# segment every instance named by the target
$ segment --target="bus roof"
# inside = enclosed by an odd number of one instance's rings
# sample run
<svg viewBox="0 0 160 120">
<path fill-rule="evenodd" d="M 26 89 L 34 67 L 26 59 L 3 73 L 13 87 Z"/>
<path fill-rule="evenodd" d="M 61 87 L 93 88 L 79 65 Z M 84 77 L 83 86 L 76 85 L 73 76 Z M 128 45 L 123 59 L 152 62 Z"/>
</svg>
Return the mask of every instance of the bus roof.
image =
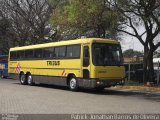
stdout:
<svg viewBox="0 0 160 120">
<path fill-rule="evenodd" d="M 19 47 L 10 48 L 10 51 L 23 50 L 31 49 L 42 48 L 56 46 L 66 45 L 79 44 L 83 43 L 83 44 L 87 43 L 85 44 L 90 43 L 107 43 L 116 44 L 120 44 L 118 41 L 109 39 L 97 38 L 84 38 L 82 39 L 70 40 L 55 42 L 46 43 L 42 44 L 31 45 Z"/>
</svg>

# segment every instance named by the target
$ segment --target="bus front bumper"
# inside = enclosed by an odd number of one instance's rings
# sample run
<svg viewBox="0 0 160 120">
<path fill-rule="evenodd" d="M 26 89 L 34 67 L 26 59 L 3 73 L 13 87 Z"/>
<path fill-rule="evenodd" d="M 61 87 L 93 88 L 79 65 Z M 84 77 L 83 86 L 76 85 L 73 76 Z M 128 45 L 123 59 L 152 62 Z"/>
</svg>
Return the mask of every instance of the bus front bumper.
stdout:
<svg viewBox="0 0 160 120">
<path fill-rule="evenodd" d="M 91 79 L 87 79 L 79 78 L 78 81 L 78 86 L 80 87 L 89 88 L 104 87 L 109 87 L 119 85 L 124 85 L 124 81 L 125 83 L 124 79 L 120 79 L 106 80 Z"/>
</svg>

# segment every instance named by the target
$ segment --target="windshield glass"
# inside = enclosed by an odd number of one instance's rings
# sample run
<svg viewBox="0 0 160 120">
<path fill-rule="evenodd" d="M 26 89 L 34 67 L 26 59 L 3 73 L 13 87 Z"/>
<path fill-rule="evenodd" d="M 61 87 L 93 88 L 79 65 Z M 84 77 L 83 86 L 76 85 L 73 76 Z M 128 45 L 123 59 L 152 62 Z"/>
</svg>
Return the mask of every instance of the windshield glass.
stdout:
<svg viewBox="0 0 160 120">
<path fill-rule="evenodd" d="M 120 45 L 114 44 L 110 44 L 98 43 L 94 43 L 92 46 L 92 52 L 93 60 L 93 64 L 96 66 L 117 66 L 122 65 L 122 53 Z"/>
</svg>

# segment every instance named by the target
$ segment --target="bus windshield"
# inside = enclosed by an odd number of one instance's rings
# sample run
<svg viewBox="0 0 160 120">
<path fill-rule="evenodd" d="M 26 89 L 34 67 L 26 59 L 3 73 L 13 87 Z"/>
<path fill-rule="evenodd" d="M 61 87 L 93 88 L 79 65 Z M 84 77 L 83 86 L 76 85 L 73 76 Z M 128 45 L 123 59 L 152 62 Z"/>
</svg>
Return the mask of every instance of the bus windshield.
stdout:
<svg viewBox="0 0 160 120">
<path fill-rule="evenodd" d="M 114 44 L 98 43 L 93 43 L 92 48 L 92 54 L 93 64 L 96 66 L 118 66 L 122 65 L 122 53 L 120 45 Z"/>
</svg>

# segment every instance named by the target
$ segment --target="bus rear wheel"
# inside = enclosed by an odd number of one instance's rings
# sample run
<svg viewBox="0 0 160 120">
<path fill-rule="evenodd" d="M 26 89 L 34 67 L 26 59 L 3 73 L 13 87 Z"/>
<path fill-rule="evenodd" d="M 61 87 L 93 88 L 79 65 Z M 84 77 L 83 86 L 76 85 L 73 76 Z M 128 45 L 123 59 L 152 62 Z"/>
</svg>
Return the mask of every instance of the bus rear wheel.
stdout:
<svg viewBox="0 0 160 120">
<path fill-rule="evenodd" d="M 34 85 L 33 79 L 31 74 L 28 74 L 27 77 L 27 81 L 28 85 L 32 86 L 33 85 Z"/>
<path fill-rule="evenodd" d="M 76 78 L 77 77 L 71 76 L 69 82 L 69 86 L 70 90 L 75 91 L 79 90 L 78 89 L 78 84 Z"/>
<path fill-rule="evenodd" d="M 24 72 L 23 74 L 22 72 L 20 75 L 20 82 L 22 85 L 26 85 L 27 83 L 25 76 Z"/>
</svg>

